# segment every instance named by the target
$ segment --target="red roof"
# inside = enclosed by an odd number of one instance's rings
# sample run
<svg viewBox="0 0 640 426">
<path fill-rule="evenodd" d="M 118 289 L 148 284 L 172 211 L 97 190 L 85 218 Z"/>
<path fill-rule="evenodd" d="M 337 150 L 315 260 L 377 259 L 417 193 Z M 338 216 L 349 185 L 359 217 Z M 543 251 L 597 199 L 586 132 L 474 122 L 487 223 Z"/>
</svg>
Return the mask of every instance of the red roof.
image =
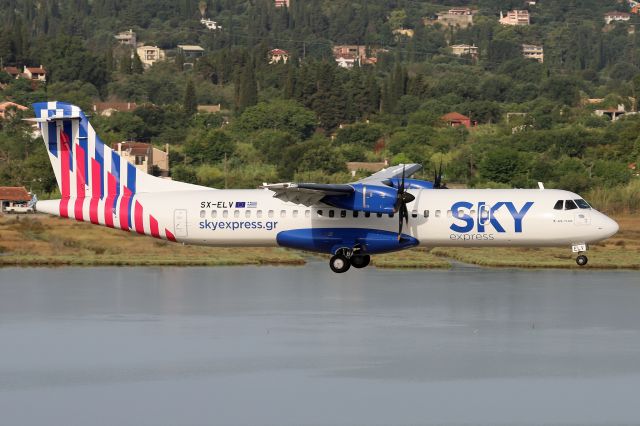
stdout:
<svg viewBox="0 0 640 426">
<path fill-rule="evenodd" d="M 24 202 L 32 200 L 25 187 L 0 187 L 0 200 L 11 201 L 17 201 Z"/>
<path fill-rule="evenodd" d="M 125 151 L 129 152 L 129 155 L 140 156 L 146 156 L 150 154 L 151 144 L 147 143 L 137 142 L 121 142 L 121 151 Z M 118 143 L 112 143 L 112 149 L 116 151 L 118 150 Z"/>
<path fill-rule="evenodd" d="M 46 74 L 46 70 L 44 68 L 40 67 L 27 67 L 27 70 L 33 74 Z"/>
<path fill-rule="evenodd" d="M 442 116 L 441 119 L 445 121 L 463 121 L 470 120 L 470 118 L 466 116 L 456 112 L 451 112 Z"/>
<path fill-rule="evenodd" d="M 8 66 L 4 68 L 4 71 L 8 73 L 13 76 L 20 74 L 19 68 L 11 66 Z"/>
<path fill-rule="evenodd" d="M 288 55 L 288 52 L 284 50 L 275 48 L 277 49 L 270 50 L 270 54 L 275 55 Z"/>
</svg>

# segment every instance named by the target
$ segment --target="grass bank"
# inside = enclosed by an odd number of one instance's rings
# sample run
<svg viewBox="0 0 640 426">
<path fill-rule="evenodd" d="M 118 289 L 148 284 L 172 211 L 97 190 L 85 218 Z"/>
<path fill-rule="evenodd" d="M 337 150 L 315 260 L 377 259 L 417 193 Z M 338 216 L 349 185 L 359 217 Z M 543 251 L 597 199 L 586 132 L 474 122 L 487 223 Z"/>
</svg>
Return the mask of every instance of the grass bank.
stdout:
<svg viewBox="0 0 640 426">
<path fill-rule="evenodd" d="M 303 265 L 307 255 L 301 252 L 279 248 L 217 248 L 181 245 L 111 229 L 43 215 L 31 216 L 0 216 L 0 266 L 79 265 L 86 266 L 109 265 L 148 266 L 155 265 L 182 266 L 268 265 Z M 419 248 L 396 253 L 372 256 L 372 264 L 382 268 L 449 268 L 452 260 L 489 267 L 556 268 L 579 268 L 575 263 L 569 247 L 559 248 L 437 248 L 431 249 Z M 620 225 L 620 232 L 612 238 L 598 245 L 591 246 L 588 254 L 590 261 L 586 268 L 623 269 L 640 269 L 640 215 L 627 215 L 616 218 Z"/>
<path fill-rule="evenodd" d="M 186 266 L 257 265 L 266 264 L 300 265 L 305 263 L 301 253 L 280 248 L 218 248 L 191 246 L 168 242 L 112 229 L 55 217 L 36 215 L 38 216 L 0 216 L 0 266 L 19 265 L 25 266 L 48 265 L 121 265 L 140 266 L 163 265 Z"/>
</svg>

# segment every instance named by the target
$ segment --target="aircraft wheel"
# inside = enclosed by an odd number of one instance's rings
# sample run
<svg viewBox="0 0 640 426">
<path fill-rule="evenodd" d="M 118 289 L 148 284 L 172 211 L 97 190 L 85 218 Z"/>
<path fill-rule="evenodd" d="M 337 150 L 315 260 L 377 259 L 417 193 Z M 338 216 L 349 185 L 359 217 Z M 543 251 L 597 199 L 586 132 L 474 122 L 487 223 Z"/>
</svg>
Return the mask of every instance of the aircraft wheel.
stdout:
<svg viewBox="0 0 640 426">
<path fill-rule="evenodd" d="M 355 268 L 363 268 L 369 265 L 370 261 L 370 256 L 368 255 L 355 255 L 351 257 L 350 262 L 351 260 L 351 265 Z"/>
<path fill-rule="evenodd" d="M 338 273 L 344 273 L 350 268 L 351 264 L 348 259 L 344 256 L 340 254 L 331 257 L 330 262 L 330 267 L 333 272 Z"/>
<path fill-rule="evenodd" d="M 576 261 L 577 265 L 581 266 L 585 266 L 588 262 L 588 260 L 587 256 L 583 255 L 579 255 L 578 257 L 577 255 Z"/>
</svg>

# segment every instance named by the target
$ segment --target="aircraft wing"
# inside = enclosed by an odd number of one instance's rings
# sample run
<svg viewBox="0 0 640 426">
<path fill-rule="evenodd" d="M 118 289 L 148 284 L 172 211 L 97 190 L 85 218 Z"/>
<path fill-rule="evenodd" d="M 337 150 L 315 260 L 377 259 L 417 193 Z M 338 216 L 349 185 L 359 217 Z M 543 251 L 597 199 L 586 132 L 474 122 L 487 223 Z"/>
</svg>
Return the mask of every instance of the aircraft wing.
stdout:
<svg viewBox="0 0 640 426">
<path fill-rule="evenodd" d="M 315 205 L 326 196 L 337 195 L 350 195 L 355 191 L 352 186 L 344 184 L 326 184 L 304 183 L 276 183 L 278 184 L 263 185 L 262 188 L 268 189 L 274 192 L 274 197 L 282 200 L 304 205 L 309 206 Z"/>
<path fill-rule="evenodd" d="M 394 166 L 388 167 L 377 172 L 372 175 L 357 181 L 357 183 L 378 184 L 387 185 L 392 178 L 402 178 L 403 172 L 404 169 L 404 177 L 408 178 L 414 174 L 422 168 L 422 165 L 413 163 L 411 164 L 401 164 Z"/>
</svg>

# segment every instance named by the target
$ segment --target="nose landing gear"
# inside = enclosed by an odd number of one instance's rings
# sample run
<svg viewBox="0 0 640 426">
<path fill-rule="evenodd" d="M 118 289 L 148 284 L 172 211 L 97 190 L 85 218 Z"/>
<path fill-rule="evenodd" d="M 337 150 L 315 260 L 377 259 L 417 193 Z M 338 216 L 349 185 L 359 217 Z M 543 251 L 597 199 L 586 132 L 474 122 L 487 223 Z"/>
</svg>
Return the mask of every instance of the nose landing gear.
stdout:
<svg viewBox="0 0 640 426">
<path fill-rule="evenodd" d="M 579 254 L 576 258 L 576 262 L 578 266 L 584 266 L 588 263 L 588 259 L 586 255 L 580 253 L 583 253 L 587 251 L 587 245 L 583 243 L 577 243 L 572 245 L 572 251 Z"/>
<path fill-rule="evenodd" d="M 583 266 L 587 264 L 588 263 L 588 259 L 586 255 L 580 255 L 576 257 L 576 262 L 579 266 Z"/>
<path fill-rule="evenodd" d="M 333 272 L 338 273 L 343 273 L 350 269 L 351 264 L 348 258 L 340 253 L 331 257 L 330 262 L 330 267 Z"/>
</svg>

